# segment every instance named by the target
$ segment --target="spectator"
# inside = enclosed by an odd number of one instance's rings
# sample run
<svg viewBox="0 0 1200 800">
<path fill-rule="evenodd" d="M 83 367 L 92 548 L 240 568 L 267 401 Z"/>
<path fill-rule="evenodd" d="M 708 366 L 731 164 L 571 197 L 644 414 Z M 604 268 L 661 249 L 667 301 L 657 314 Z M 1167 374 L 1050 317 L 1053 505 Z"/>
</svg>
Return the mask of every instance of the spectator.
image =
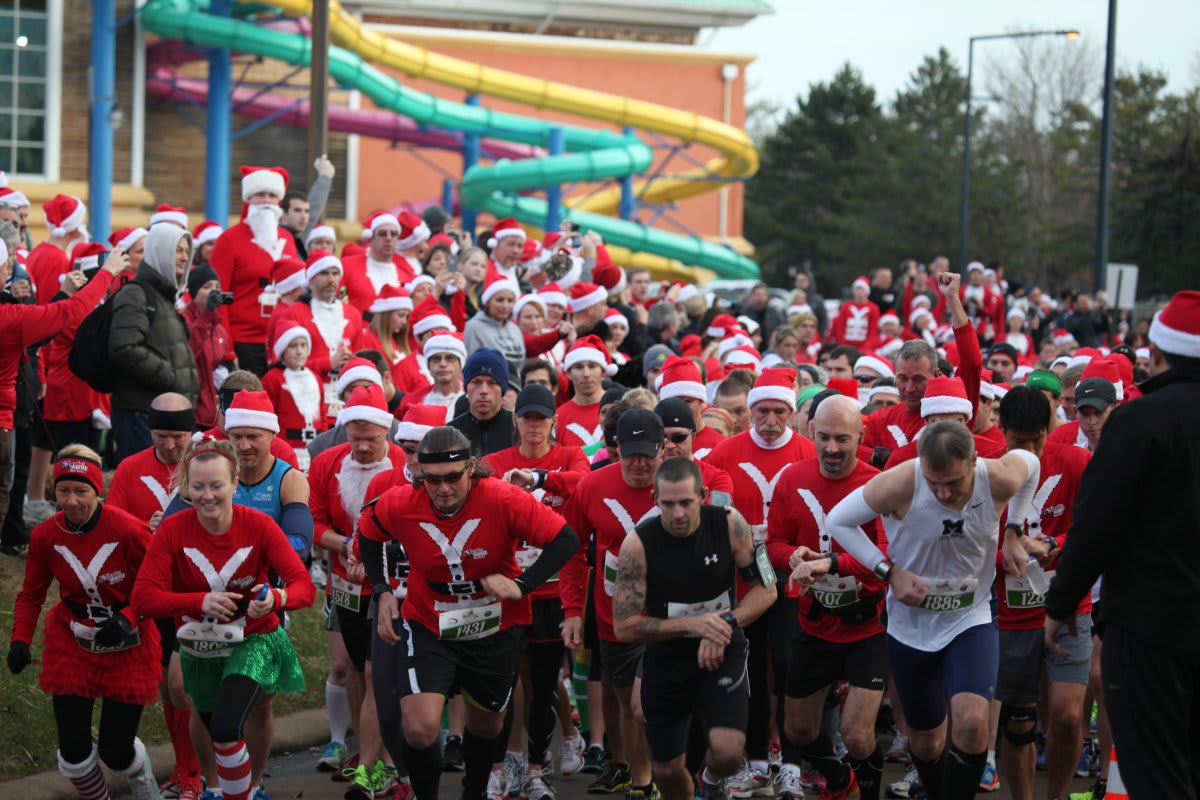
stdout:
<svg viewBox="0 0 1200 800">
<path fill-rule="evenodd" d="M 193 229 L 193 244 L 194 248 L 193 261 L 193 266 L 208 265 L 216 241 L 224 231 L 217 223 L 211 220 L 204 220 Z"/>
<path fill-rule="evenodd" d="M 818 291 L 811 271 L 805 267 L 797 268 L 794 283 L 794 289 L 805 292 L 806 300 L 817 320 L 819 336 L 824 336 L 828 328 L 828 319 L 825 304 L 825 298 Z"/>
<path fill-rule="evenodd" d="M 123 290 L 114 297 L 109 345 L 109 354 L 113 370 L 122 377 L 112 394 L 112 426 L 117 448 L 116 463 L 125 457 L 152 445 L 146 412 L 153 398 L 165 392 L 176 392 L 196 403 L 199 392 L 199 379 L 186 324 L 175 308 L 176 297 L 186 288 L 186 276 L 192 257 L 192 239 L 189 232 L 169 223 L 153 225 L 146 240 L 145 257 L 134 279 L 143 291 Z"/>
<path fill-rule="evenodd" d="M 526 349 L 524 335 L 513 319 L 513 307 L 520 290 L 516 280 L 497 278 L 489 282 L 480 296 L 483 308 L 466 323 L 464 339 L 468 354 L 483 348 L 489 348 L 498 351 L 508 363 L 516 367 L 525 359 Z"/>
<path fill-rule="evenodd" d="M 1081 293 L 1075 297 L 1072 308 L 1063 315 L 1060 326 L 1071 334 L 1080 347 L 1098 347 L 1104 343 L 1109 330 L 1108 320 L 1103 306 L 1097 306 L 1089 295 Z"/>
<path fill-rule="evenodd" d="M 224 379 L 236 366 L 232 340 L 229 331 L 217 312 L 221 305 L 221 285 L 215 270 L 208 264 L 194 267 L 188 274 L 187 289 L 191 299 L 182 314 L 189 330 L 189 344 L 196 366 L 199 384 L 199 393 L 195 408 L 197 424 L 202 430 L 216 426 L 218 400 L 216 391 Z"/>
<path fill-rule="evenodd" d="M 737 316 L 748 316 L 760 325 L 763 341 L 770 341 L 771 334 L 778 325 L 783 324 L 785 320 L 783 314 L 780 310 L 769 303 L 769 295 L 766 284 L 758 282 L 747 293 L 737 310 Z"/>
<path fill-rule="evenodd" d="M 679 353 L 679 345 L 677 335 L 681 325 L 679 313 L 672 303 L 659 303 L 650 308 L 647 329 L 649 342 L 666 346 L 676 353 Z"/>
<path fill-rule="evenodd" d="M 893 276 L 891 270 L 885 267 L 881 267 L 872 271 L 869 276 L 870 280 L 869 300 L 877 306 L 881 314 L 887 311 L 895 309 L 897 298 L 893 288 Z"/>
<path fill-rule="evenodd" d="M 51 237 L 33 249 L 26 258 L 26 264 L 34 284 L 37 288 L 37 303 L 48 304 L 59 288 L 59 277 L 70 270 L 70 252 L 76 245 L 88 241 L 88 231 L 84 224 L 87 213 L 86 205 L 78 198 L 70 195 L 59 194 L 42 205 Z"/>
<path fill-rule="evenodd" d="M 16 402 L 12 432 L 11 459 L 13 466 L 10 498 L 7 515 L 0 506 L 0 553 L 15 556 L 23 555 L 28 538 L 23 519 L 23 510 L 32 453 L 32 440 L 34 417 L 40 385 L 38 380 L 37 351 L 28 347 L 17 370 L 16 385 Z M 31 284 L 26 273 L 13 271 L 11 278 L 6 279 L 7 263 L 0 266 L 0 306 L 13 305 L 32 305 L 34 301 Z M 0 238 L 10 254 L 15 254 L 22 243 L 16 222 L 0 221 Z M 19 269 L 14 259 L 10 264 Z M 7 200 L 10 195 L 5 195 L 1 200 Z M 6 435 L 0 430 L 0 438 Z"/>
<path fill-rule="evenodd" d="M 326 155 L 322 155 L 316 165 L 317 176 L 308 192 L 307 196 L 297 191 L 286 192 L 280 204 L 283 212 L 281 219 L 281 227 L 291 235 L 298 255 L 302 259 L 307 258 L 307 244 L 308 234 L 324 214 L 336 169 Z M 327 252 L 333 252 L 332 246 Z"/>
</svg>

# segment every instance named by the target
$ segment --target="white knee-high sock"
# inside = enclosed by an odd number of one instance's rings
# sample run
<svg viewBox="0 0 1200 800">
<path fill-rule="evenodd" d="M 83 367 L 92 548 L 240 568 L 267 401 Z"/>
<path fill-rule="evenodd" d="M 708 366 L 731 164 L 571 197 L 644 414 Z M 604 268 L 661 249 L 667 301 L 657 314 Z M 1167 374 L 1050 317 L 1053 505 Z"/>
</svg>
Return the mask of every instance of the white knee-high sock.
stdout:
<svg viewBox="0 0 1200 800">
<path fill-rule="evenodd" d="M 325 688 L 325 699 L 331 734 L 331 739 L 344 744 L 346 740 L 351 717 L 346 688 L 345 686 L 339 686 L 327 681 Z"/>
</svg>

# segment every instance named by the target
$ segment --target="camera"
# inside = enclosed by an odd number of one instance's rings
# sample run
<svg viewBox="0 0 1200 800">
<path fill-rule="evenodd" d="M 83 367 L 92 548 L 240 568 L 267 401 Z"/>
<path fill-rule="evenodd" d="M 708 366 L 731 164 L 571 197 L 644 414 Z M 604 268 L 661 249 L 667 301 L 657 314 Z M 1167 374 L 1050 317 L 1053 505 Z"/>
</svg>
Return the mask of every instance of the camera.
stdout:
<svg viewBox="0 0 1200 800">
<path fill-rule="evenodd" d="M 222 292 L 213 290 L 209 294 L 206 303 L 207 309 L 211 311 L 215 310 L 222 305 L 232 305 L 234 297 L 232 292 Z"/>
<path fill-rule="evenodd" d="M 102 251 L 97 254 L 76 259 L 74 262 L 74 268 L 80 271 L 90 280 L 104 265 L 109 255 L 109 251 Z"/>
</svg>

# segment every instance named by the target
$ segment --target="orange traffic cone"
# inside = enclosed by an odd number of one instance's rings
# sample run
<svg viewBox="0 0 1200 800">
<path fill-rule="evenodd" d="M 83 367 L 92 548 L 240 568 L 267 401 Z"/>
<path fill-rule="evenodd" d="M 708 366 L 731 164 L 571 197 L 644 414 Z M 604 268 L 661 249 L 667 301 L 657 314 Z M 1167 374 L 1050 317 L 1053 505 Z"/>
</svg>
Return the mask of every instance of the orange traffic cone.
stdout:
<svg viewBox="0 0 1200 800">
<path fill-rule="evenodd" d="M 1120 773 L 1117 758 L 1115 745 L 1111 750 L 1110 767 L 1106 795 L 1106 800 L 1129 800 L 1129 794 L 1123 783 Z"/>
</svg>

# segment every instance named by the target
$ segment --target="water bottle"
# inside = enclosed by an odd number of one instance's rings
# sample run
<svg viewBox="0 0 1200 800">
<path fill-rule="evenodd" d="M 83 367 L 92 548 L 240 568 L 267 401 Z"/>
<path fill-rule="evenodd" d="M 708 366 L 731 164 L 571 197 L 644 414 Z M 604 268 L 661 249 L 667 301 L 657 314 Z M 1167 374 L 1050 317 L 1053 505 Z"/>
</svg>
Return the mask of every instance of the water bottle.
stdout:
<svg viewBox="0 0 1200 800">
<path fill-rule="evenodd" d="M 1048 591 L 1050 582 L 1041 564 L 1037 561 L 1036 557 L 1031 554 L 1027 563 L 1025 575 L 1029 583 L 1031 589 L 1039 595 L 1044 596 Z"/>
</svg>

